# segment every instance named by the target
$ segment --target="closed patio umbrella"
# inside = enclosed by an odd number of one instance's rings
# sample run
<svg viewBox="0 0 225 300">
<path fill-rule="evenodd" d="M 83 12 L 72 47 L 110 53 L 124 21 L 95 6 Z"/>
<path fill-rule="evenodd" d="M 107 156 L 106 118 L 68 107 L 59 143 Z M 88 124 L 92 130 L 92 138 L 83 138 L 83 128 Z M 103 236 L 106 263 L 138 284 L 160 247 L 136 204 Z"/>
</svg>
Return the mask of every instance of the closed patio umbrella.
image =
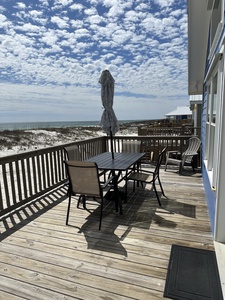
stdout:
<svg viewBox="0 0 225 300">
<path fill-rule="evenodd" d="M 119 132 L 119 124 L 113 109 L 114 86 L 115 79 L 114 81 L 114 79 L 108 70 L 103 70 L 99 82 L 102 85 L 101 90 L 101 97 L 104 110 L 102 115 L 100 124 L 105 132 L 110 136 L 111 146 L 112 157 L 114 160 L 113 139 L 113 134 L 115 134 L 118 130 Z"/>
</svg>

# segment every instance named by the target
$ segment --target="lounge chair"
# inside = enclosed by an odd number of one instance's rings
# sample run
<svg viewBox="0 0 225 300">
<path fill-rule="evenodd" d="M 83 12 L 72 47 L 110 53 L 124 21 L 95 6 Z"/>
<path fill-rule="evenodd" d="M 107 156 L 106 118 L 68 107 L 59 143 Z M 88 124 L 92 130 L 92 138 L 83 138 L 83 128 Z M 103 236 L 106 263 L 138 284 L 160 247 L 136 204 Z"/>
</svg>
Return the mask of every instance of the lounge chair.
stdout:
<svg viewBox="0 0 225 300">
<path fill-rule="evenodd" d="M 187 165 L 191 165 L 193 170 L 194 171 L 195 171 L 193 158 L 199 154 L 198 151 L 200 147 L 201 143 L 201 141 L 200 139 L 196 137 L 193 137 L 189 139 L 187 148 L 182 154 L 178 151 L 174 150 L 170 151 L 167 151 L 166 155 L 165 172 L 167 169 L 168 164 L 178 165 L 179 167 L 179 174 L 181 175 L 183 171 L 184 166 Z"/>
</svg>

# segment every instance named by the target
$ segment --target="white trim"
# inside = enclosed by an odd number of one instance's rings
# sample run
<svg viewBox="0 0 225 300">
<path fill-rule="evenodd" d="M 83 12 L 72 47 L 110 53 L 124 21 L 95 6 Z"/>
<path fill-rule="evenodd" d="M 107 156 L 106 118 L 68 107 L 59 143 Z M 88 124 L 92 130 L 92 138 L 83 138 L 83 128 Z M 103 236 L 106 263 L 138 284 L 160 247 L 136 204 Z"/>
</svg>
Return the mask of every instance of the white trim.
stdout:
<svg viewBox="0 0 225 300">
<path fill-rule="evenodd" d="M 225 224 L 225 196 L 224 198 L 225 192 L 225 186 L 224 182 L 225 174 L 225 135 L 224 137 L 225 129 L 225 75 L 223 78 L 221 88 L 221 98 L 219 110 L 220 111 L 219 120 L 217 128 L 218 133 L 219 137 L 218 142 L 218 162 L 219 162 L 217 170 L 216 193 L 216 200 L 215 223 L 215 231 L 214 233 L 215 241 L 225 243 L 225 232 L 224 228 Z M 224 59 L 223 74 L 225 69 L 225 61 Z"/>
<path fill-rule="evenodd" d="M 223 30 L 223 18 L 220 19 L 222 19 L 218 24 L 216 32 L 214 38 L 213 42 L 211 46 L 210 51 L 208 58 L 210 60 L 211 60 L 214 54 L 220 38 Z"/>
<path fill-rule="evenodd" d="M 218 269 L 220 277 L 221 286 L 224 300 L 225 298 L 225 244 L 216 242 L 214 242 L 215 249 L 217 261 Z"/>
<path fill-rule="evenodd" d="M 208 160 L 204 160 L 204 163 L 207 173 L 211 188 L 212 190 L 213 188 L 213 169 L 209 171 L 208 168 Z"/>
</svg>

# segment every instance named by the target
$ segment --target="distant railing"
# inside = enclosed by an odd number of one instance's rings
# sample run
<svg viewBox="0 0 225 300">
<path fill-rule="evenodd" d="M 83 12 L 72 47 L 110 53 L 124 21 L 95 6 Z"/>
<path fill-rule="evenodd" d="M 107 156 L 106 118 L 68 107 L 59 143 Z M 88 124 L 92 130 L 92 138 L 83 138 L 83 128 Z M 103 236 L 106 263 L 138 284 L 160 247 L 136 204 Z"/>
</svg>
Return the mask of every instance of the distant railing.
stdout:
<svg viewBox="0 0 225 300">
<path fill-rule="evenodd" d="M 188 140 L 191 136 L 192 135 L 188 136 L 115 136 L 113 140 L 113 144 L 114 150 L 118 152 L 122 152 L 122 145 L 123 141 L 141 141 L 141 151 L 146 153 L 145 154 L 144 160 L 149 161 L 155 162 L 157 160 L 158 156 L 162 149 L 166 146 L 168 147 L 168 150 L 177 150 L 181 152 L 185 150 L 187 146 Z M 110 143 L 108 143 L 107 148 L 108 151 L 111 151 Z"/>
<path fill-rule="evenodd" d="M 138 127 L 138 135 L 150 136 L 154 135 L 158 136 L 159 135 L 164 136 L 171 135 L 176 136 L 189 135 L 193 135 L 195 131 L 196 128 L 191 126 L 183 126 L 181 127 Z"/>
<path fill-rule="evenodd" d="M 63 146 L 77 144 L 80 150 L 82 159 L 84 160 L 106 151 L 111 151 L 109 138 L 105 136 L 56 146 L 18 154 L 0 158 L 0 216 L 10 212 L 15 209 L 40 196 L 60 185 L 64 183 L 67 179 L 64 163 L 65 155 Z M 186 147 L 189 136 L 114 136 L 113 141 L 114 151 L 122 152 L 122 142 L 129 140 L 138 140 L 142 142 L 142 152 L 146 152 L 145 159 L 149 161 L 155 161 L 163 147 L 168 146 L 169 150 L 177 149 L 182 152 Z"/>
</svg>

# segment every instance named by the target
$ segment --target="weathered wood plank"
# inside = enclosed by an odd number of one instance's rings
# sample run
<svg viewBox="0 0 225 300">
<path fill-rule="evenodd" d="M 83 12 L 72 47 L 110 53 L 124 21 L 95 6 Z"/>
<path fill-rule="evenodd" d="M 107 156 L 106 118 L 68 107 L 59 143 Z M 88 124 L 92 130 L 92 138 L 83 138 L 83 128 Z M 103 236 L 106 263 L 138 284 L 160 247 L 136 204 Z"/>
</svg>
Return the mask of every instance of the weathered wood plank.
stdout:
<svg viewBox="0 0 225 300">
<path fill-rule="evenodd" d="M 45 195 L 6 217 L 0 223 L 0 280 L 0 298 L 13 299 L 77 299 L 146 300 L 163 299 L 163 293 L 172 243 L 206 249 L 214 249 L 210 225 L 201 178 L 196 174 L 192 176 L 180 176 L 173 170 L 166 172 L 162 170 L 161 178 L 167 198 L 162 197 L 162 207 L 158 207 L 154 193 L 148 185 L 146 189 L 138 188 L 134 193 L 130 189 L 128 202 L 123 204 L 124 212 L 122 216 L 114 213 L 114 202 L 105 199 L 102 230 L 98 231 L 99 211 L 99 205 L 92 199 L 87 200 L 87 210 L 76 208 L 76 197 L 72 202 L 69 226 L 65 226 L 65 221 L 67 206 L 66 194 L 67 188 L 63 186 Z"/>
</svg>

